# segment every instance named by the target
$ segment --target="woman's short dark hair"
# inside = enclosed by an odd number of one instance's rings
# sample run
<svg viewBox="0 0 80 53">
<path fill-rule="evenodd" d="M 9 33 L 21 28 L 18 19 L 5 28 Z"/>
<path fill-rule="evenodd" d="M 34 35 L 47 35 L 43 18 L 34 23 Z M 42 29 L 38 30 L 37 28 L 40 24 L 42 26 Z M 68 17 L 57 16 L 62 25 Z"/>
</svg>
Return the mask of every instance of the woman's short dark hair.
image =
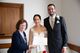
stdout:
<svg viewBox="0 0 80 53">
<path fill-rule="evenodd" d="M 23 19 L 21 19 L 17 22 L 16 27 L 16 29 L 19 30 L 20 24 L 21 24 L 25 22 L 26 23 L 26 27 L 25 31 L 27 29 L 28 25 L 27 21 Z"/>
<path fill-rule="evenodd" d="M 50 6 L 54 6 L 55 8 L 55 4 L 49 4 L 48 7 Z"/>
<path fill-rule="evenodd" d="M 35 14 L 33 18 L 34 22 L 35 21 L 35 17 L 38 16 L 41 21 L 41 16 L 39 14 Z"/>
</svg>

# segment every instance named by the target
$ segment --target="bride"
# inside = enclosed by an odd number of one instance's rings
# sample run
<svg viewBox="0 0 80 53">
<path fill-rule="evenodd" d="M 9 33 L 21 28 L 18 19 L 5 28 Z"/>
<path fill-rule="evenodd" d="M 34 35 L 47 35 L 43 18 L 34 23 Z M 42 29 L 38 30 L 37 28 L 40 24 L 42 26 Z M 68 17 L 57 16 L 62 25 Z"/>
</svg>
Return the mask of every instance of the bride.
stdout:
<svg viewBox="0 0 80 53">
<path fill-rule="evenodd" d="M 40 24 L 41 18 L 42 17 L 38 14 L 36 14 L 35 16 L 34 14 L 33 20 L 35 24 L 30 30 L 29 33 L 29 45 L 31 45 L 30 49 L 30 53 L 43 53 L 43 51 L 47 51 L 47 32 L 45 27 Z"/>
</svg>

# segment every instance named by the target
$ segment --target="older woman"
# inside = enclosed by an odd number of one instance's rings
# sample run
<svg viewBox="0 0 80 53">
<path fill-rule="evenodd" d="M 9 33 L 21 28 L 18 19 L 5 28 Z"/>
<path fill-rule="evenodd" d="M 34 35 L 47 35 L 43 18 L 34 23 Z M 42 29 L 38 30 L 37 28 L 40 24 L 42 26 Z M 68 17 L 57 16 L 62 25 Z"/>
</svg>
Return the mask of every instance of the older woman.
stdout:
<svg viewBox="0 0 80 53">
<path fill-rule="evenodd" d="M 28 25 L 26 21 L 27 20 L 22 19 L 18 21 L 16 25 L 16 31 L 13 33 L 12 38 L 12 42 L 11 46 L 8 51 L 8 53 L 26 53 L 26 52 L 28 49 L 27 41 L 25 32 L 23 32 L 27 29 L 27 25 Z"/>
</svg>

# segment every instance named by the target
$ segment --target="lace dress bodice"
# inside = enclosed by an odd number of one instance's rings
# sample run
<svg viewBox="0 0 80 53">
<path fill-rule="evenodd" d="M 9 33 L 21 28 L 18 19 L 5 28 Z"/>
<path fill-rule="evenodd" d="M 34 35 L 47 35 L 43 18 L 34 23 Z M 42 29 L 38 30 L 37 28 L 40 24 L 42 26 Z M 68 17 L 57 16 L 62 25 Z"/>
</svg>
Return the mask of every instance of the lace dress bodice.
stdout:
<svg viewBox="0 0 80 53">
<path fill-rule="evenodd" d="M 46 31 L 42 32 L 35 32 L 32 28 L 33 36 L 33 45 L 47 45 L 47 38 L 45 37 L 47 34 L 47 32 Z"/>
<path fill-rule="evenodd" d="M 44 37 L 48 34 L 47 33 L 46 31 L 42 32 L 37 32 L 33 30 L 35 29 L 31 29 L 31 30 L 33 33 L 33 40 L 32 44 L 37 46 L 37 48 L 32 50 L 37 50 L 38 51 L 34 53 L 39 53 L 37 52 L 42 51 L 43 51 L 45 47 L 46 44 L 47 46 L 47 37 Z M 31 52 L 33 53 L 35 52 L 33 51 Z"/>
</svg>

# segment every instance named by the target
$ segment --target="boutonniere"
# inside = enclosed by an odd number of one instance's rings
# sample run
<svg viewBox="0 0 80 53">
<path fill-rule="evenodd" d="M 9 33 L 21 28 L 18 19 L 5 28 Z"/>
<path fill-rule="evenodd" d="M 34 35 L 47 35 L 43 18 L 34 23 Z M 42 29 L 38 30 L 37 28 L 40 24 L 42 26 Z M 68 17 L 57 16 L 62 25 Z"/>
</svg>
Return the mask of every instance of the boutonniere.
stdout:
<svg viewBox="0 0 80 53">
<path fill-rule="evenodd" d="M 55 16 L 57 17 L 57 22 L 55 23 L 60 23 L 59 19 L 60 21 L 60 16 L 59 15 Z"/>
<path fill-rule="evenodd" d="M 58 21 L 57 19 L 57 23 L 60 23 L 59 19 Z"/>
</svg>

